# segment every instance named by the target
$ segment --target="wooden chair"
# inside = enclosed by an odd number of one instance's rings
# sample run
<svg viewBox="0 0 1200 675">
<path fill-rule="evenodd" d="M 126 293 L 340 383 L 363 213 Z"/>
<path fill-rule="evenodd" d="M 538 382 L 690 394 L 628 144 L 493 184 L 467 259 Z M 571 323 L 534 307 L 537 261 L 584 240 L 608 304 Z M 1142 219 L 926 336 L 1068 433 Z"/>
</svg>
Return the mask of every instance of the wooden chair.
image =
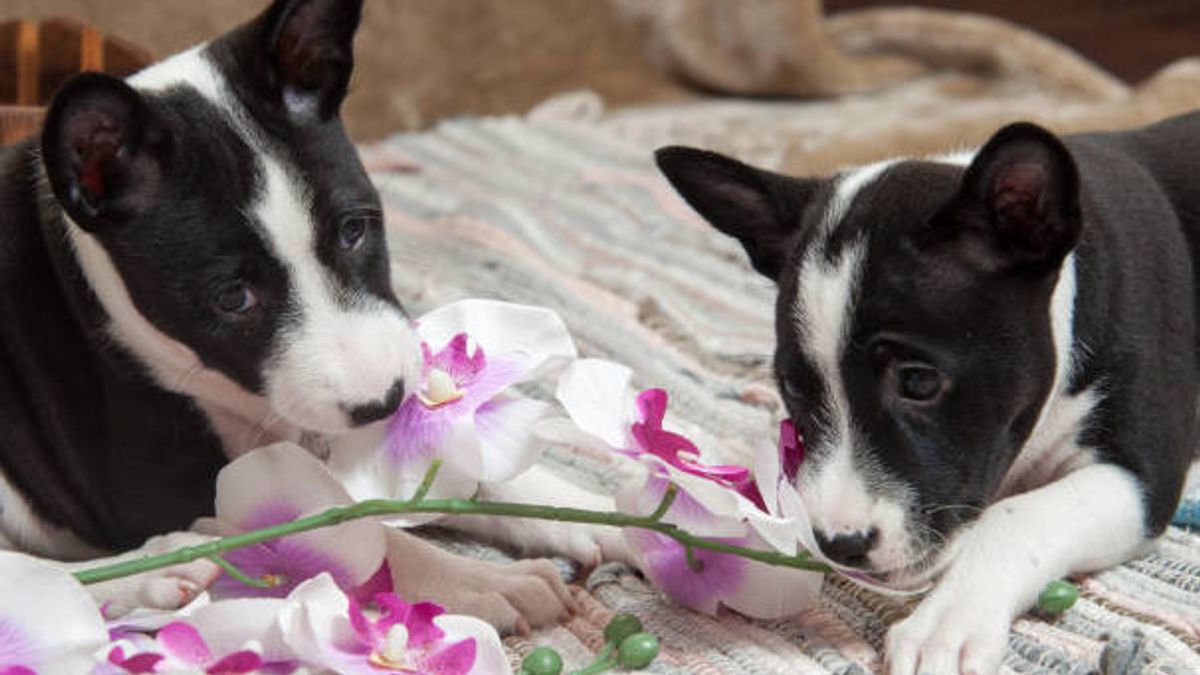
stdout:
<svg viewBox="0 0 1200 675">
<path fill-rule="evenodd" d="M 46 105 L 58 87 L 75 74 L 86 71 L 99 71 L 123 78 L 153 62 L 152 56 L 146 51 L 126 41 L 104 35 L 96 28 L 78 20 L 66 18 L 54 18 L 37 23 L 30 21 L 12 21 L 0 24 L 0 145 L 14 143 L 36 133 L 40 128 Z"/>
</svg>

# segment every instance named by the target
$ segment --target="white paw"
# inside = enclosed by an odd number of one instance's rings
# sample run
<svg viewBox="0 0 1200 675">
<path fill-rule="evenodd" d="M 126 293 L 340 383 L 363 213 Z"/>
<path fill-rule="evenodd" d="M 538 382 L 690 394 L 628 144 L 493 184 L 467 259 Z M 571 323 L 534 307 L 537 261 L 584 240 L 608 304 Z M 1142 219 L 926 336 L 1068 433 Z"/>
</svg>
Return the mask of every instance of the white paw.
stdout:
<svg viewBox="0 0 1200 675">
<path fill-rule="evenodd" d="M 931 596 L 925 599 L 909 617 L 892 627 L 887 638 L 886 652 L 890 675 L 993 675 L 998 672 L 1006 650 L 1008 633 L 1012 619 L 1008 612 L 972 598 L 971 594 L 961 594 L 939 587 Z"/>
<path fill-rule="evenodd" d="M 220 567 L 207 560 L 200 560 L 88 586 L 88 590 L 100 605 L 104 607 L 108 618 L 116 618 L 138 608 L 169 610 L 177 609 L 189 603 L 210 586 L 221 574 Z M 186 532 L 177 532 L 151 538 L 140 549 L 111 559 L 94 561 L 88 565 L 94 567 L 109 563 L 157 555 L 209 541 L 212 537 Z"/>
<path fill-rule="evenodd" d="M 499 563 L 468 558 L 441 549 L 408 533 L 389 531 L 388 561 L 392 571 L 395 591 L 410 601 L 432 601 L 442 605 L 451 613 L 475 615 L 504 631 L 528 633 L 531 629 L 564 620 L 577 610 L 577 605 L 557 566 L 547 559 L 531 559 L 508 563 Z"/>
</svg>

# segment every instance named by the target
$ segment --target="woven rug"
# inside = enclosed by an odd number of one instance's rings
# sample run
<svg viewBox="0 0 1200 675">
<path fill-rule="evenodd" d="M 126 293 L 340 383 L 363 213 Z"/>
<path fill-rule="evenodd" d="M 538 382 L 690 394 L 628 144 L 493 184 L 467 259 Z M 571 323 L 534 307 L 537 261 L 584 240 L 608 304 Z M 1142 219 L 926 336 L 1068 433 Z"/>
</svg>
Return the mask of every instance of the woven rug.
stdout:
<svg viewBox="0 0 1200 675">
<path fill-rule="evenodd" d="M 772 285 L 751 272 L 738 245 L 714 233 L 677 199 L 651 166 L 652 133 L 628 134 L 629 118 L 582 123 L 537 117 L 450 120 L 429 133 L 398 135 L 363 152 L 385 201 L 396 288 L 414 314 L 461 297 L 493 297 L 548 306 L 563 315 L 583 354 L 611 358 L 633 367 L 639 384 L 669 390 L 677 423 L 691 433 L 713 462 L 746 462 L 756 444 L 768 439 L 781 412 L 766 369 L 772 345 Z M 594 571 L 577 590 L 584 612 L 567 624 L 506 643 L 515 662 L 536 644 L 552 644 L 577 668 L 601 646 L 603 625 L 615 611 L 633 611 L 663 640 L 663 653 L 651 673 L 866 673 L 875 667 L 887 627 L 912 608 L 831 577 L 817 606 L 790 620 L 754 623 L 729 613 L 712 619 L 670 605 L 628 568 L 608 564 Z M 1172 529 L 1152 555 L 1079 581 L 1083 596 L 1074 608 L 1053 622 L 1024 617 L 1012 627 L 1005 673 L 1200 673 L 1200 536 Z M 602 458 L 559 450 L 546 460 L 576 479 L 600 489 L 611 489 L 618 476 Z M 451 540 L 449 544 L 475 556 L 503 556 L 489 547 Z"/>
</svg>

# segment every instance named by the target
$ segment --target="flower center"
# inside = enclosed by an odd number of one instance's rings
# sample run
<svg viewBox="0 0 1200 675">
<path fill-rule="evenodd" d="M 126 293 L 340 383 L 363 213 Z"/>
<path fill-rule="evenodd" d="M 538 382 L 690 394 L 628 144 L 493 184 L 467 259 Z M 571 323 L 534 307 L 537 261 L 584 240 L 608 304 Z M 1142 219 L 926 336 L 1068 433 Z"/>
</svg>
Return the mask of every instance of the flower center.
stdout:
<svg viewBox="0 0 1200 675">
<path fill-rule="evenodd" d="M 280 574 L 267 573 L 262 575 L 260 578 L 262 582 L 273 588 L 281 586 L 287 583 L 287 576 Z"/>
<path fill-rule="evenodd" d="M 459 389 L 454 379 L 445 371 L 438 369 L 432 369 L 427 375 L 425 387 L 418 395 L 422 403 L 429 408 L 437 408 L 461 399 L 465 394 L 465 390 Z"/>
<path fill-rule="evenodd" d="M 395 672 L 418 672 L 408 657 L 408 650 L 409 632 L 404 624 L 396 624 L 391 627 L 385 637 L 384 644 L 373 651 L 368 659 L 371 664 L 379 668 Z"/>
</svg>

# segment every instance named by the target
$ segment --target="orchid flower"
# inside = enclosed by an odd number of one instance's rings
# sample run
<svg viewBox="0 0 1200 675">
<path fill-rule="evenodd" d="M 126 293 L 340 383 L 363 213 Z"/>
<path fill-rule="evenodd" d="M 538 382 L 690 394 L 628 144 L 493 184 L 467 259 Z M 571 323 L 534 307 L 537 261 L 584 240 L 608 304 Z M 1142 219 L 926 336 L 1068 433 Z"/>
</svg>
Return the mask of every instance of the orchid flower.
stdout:
<svg viewBox="0 0 1200 675">
<path fill-rule="evenodd" d="M 142 641 L 123 640 L 112 646 L 107 656 L 107 661 L 116 668 L 116 672 L 133 673 L 147 673 L 200 672 L 210 674 L 229 675 L 260 672 L 264 664 L 261 656 L 255 649 L 240 649 L 222 657 L 216 656 L 195 627 L 181 621 L 175 621 L 161 628 L 154 640 Z"/>
<path fill-rule="evenodd" d="M 356 499 L 384 498 L 401 499 L 411 496 L 432 462 L 440 458 L 444 465 L 429 493 L 430 497 L 463 497 L 473 495 L 481 482 L 500 482 L 516 476 L 530 466 L 545 443 L 530 431 L 535 423 L 549 415 L 550 405 L 518 395 L 513 386 L 557 371 L 576 356 L 574 345 L 560 318 L 548 309 L 486 300 L 465 300 L 433 311 L 416 321 L 424 355 L 422 379 L 390 420 L 335 440 L 330 466 Z M 416 516 L 396 521 L 410 525 L 436 516 Z"/>
<path fill-rule="evenodd" d="M 84 588 L 67 572 L 22 554 L 0 551 L 0 610 L 0 675 L 72 675 L 89 672 L 93 663 L 93 654 L 109 641 L 99 609 Z"/>
<path fill-rule="evenodd" d="M 677 494 L 662 519 L 697 535 L 711 537 L 739 546 L 770 548 L 760 529 L 781 540 L 795 522 L 763 511 L 755 497 L 760 498 L 745 467 L 705 464 L 696 445 L 681 434 L 663 427 L 668 401 L 666 392 L 651 389 L 632 397 L 631 370 L 615 363 L 596 359 L 577 360 L 563 375 L 556 394 L 571 420 L 548 420 L 538 425 L 538 433 L 553 441 L 612 452 L 636 459 L 644 469 L 641 480 L 629 481 L 616 497 L 619 510 L 649 516 L 660 504 L 672 484 Z M 823 579 L 819 573 L 770 566 L 725 553 L 687 549 L 675 540 L 650 530 L 627 529 L 624 534 L 647 577 L 677 602 L 692 609 L 712 614 L 722 605 L 757 618 L 773 618 L 792 614 L 812 605 Z"/>
<path fill-rule="evenodd" d="M 343 589 L 350 590 L 371 580 L 380 570 L 386 551 L 385 532 L 376 520 L 362 519 L 300 533 L 227 552 L 223 557 L 250 577 L 268 582 L 266 588 L 251 587 L 229 576 L 222 576 L 212 588 L 213 597 L 284 597 L 305 580 L 327 571 Z M 352 503 L 350 496 L 319 460 L 299 447 L 288 443 L 280 443 L 250 452 L 227 465 L 217 477 L 216 525 L 225 536 L 291 521 L 333 507 Z"/>
<path fill-rule="evenodd" d="M 491 626 L 473 617 L 446 615 L 441 607 L 431 603 L 410 604 L 393 594 L 382 594 L 374 598 L 380 612 L 368 615 L 357 602 L 343 594 L 327 575 L 323 575 L 304 584 L 295 590 L 280 614 L 279 621 L 285 641 L 304 662 L 349 675 L 396 672 L 432 675 L 503 675 L 511 672 L 498 637 Z"/>
</svg>

